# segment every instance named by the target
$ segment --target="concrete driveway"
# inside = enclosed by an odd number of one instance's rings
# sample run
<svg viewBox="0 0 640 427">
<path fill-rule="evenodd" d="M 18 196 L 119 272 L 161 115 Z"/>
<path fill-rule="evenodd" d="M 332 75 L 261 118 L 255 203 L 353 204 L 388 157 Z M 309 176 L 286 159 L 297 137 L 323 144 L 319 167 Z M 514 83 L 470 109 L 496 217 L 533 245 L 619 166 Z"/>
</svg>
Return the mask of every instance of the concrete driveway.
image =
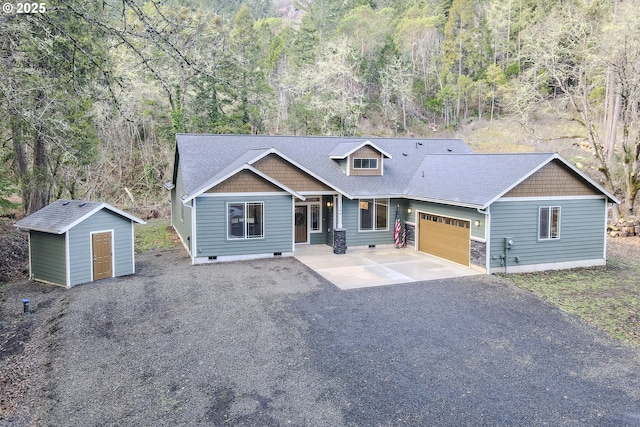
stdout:
<svg viewBox="0 0 640 427">
<path fill-rule="evenodd" d="M 426 281 L 483 274 L 478 270 L 471 268 L 440 258 L 407 248 L 384 247 L 348 249 L 346 254 L 335 255 L 331 247 L 326 245 L 297 245 L 295 251 L 295 258 L 341 289 L 352 289 L 422 281 Z"/>
</svg>

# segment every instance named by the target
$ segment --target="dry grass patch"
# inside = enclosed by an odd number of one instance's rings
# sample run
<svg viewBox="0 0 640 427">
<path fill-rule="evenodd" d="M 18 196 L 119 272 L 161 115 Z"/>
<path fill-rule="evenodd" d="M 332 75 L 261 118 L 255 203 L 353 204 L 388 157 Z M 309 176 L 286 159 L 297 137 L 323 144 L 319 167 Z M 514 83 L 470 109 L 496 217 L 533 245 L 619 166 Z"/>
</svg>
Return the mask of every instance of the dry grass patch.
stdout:
<svg viewBox="0 0 640 427">
<path fill-rule="evenodd" d="M 638 279 L 640 272 L 640 238 L 630 238 L 608 239 L 608 261 L 606 266 L 534 273 L 504 275 L 502 276 L 518 287 L 528 290 L 556 305 L 566 311 L 577 315 L 587 322 L 604 331 L 614 338 L 640 347 L 640 285 Z"/>
</svg>

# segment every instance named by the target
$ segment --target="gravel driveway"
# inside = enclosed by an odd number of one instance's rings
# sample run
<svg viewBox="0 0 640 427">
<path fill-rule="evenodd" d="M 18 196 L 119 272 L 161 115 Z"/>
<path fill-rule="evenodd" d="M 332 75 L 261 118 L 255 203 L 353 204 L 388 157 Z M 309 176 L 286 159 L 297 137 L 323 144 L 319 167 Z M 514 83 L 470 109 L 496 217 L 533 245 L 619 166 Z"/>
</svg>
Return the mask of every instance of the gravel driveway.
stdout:
<svg viewBox="0 0 640 427">
<path fill-rule="evenodd" d="M 640 426 L 640 351 L 613 341 L 573 317 L 493 276 L 481 276 L 344 291 L 339 290 L 293 258 L 191 266 L 182 249 L 138 255 L 137 275 L 85 285 L 67 290 L 37 291 L 45 285 L 29 285 L 21 291 L 32 299 L 30 340 L 24 351 L 25 362 L 34 368 L 21 413 L 3 422 L 7 425 L 85 426 L 132 425 L 159 426 L 199 425 L 302 426 L 463 426 L 467 425 Z M 15 293 L 2 304 L 19 304 L 21 295 Z"/>
</svg>

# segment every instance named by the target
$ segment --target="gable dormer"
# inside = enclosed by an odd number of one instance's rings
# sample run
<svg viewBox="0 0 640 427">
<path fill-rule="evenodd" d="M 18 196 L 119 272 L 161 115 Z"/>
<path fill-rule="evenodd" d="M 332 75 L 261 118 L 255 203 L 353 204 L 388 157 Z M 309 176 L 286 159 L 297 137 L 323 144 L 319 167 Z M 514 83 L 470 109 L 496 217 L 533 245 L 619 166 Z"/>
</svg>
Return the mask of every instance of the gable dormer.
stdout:
<svg viewBox="0 0 640 427">
<path fill-rule="evenodd" d="M 329 155 L 331 159 L 337 160 L 345 172 L 347 176 L 382 176 L 384 173 L 384 158 L 391 159 L 391 155 L 386 152 L 368 140 L 364 141 L 347 142 L 338 144 Z"/>
</svg>

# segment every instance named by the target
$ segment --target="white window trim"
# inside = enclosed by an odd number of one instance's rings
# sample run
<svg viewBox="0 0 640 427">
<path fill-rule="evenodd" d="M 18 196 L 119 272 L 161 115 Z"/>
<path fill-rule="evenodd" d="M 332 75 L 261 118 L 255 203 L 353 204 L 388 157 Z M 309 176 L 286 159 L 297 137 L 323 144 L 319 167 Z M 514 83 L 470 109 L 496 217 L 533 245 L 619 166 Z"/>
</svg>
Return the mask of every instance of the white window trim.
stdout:
<svg viewBox="0 0 640 427">
<path fill-rule="evenodd" d="M 390 198 L 364 198 L 362 199 L 357 199 L 358 203 L 358 232 L 364 232 L 362 233 L 373 232 L 383 232 L 389 230 L 390 212 Z M 372 229 L 362 229 L 361 219 L 362 219 L 360 204 L 364 200 L 373 200 L 374 209 L 372 221 Z M 376 221 L 375 214 L 375 208 L 377 200 L 386 200 L 387 211 L 386 218 L 386 225 L 384 229 L 375 229 L 375 222 Z"/>
<path fill-rule="evenodd" d="M 375 157 L 354 157 L 353 159 L 352 166 L 354 170 L 378 170 L 379 168 L 379 159 Z M 376 166 L 374 167 L 361 167 L 363 166 L 358 167 L 357 168 L 355 164 L 356 160 L 369 160 L 370 165 L 371 161 L 375 161 Z"/>
<path fill-rule="evenodd" d="M 538 220 L 536 234 L 537 232 L 537 240 L 543 242 L 560 240 L 561 236 L 561 206 L 538 206 Z M 547 233 L 548 237 L 541 237 L 540 233 L 541 217 L 541 213 L 543 209 L 548 209 L 548 218 Z M 552 211 L 556 208 L 558 213 L 557 216 L 558 220 L 557 227 L 557 237 L 551 237 L 552 221 Z"/>
<path fill-rule="evenodd" d="M 226 240 L 231 241 L 260 240 L 265 238 L 265 206 L 264 201 L 240 201 L 236 202 L 226 202 Z M 246 226 L 247 222 L 246 219 L 247 205 L 250 204 L 262 204 L 262 231 L 261 236 L 254 237 L 248 236 Z M 243 220 L 244 228 L 244 237 L 230 237 L 229 229 L 230 221 L 229 214 L 229 210 L 230 204 L 244 204 L 244 216 Z"/>
<path fill-rule="evenodd" d="M 309 233 L 314 234 L 323 233 L 323 214 L 322 203 L 318 202 L 318 203 L 308 203 L 308 225 Z M 312 226 L 312 207 L 317 205 L 318 209 L 318 229 L 314 230 Z"/>
</svg>

